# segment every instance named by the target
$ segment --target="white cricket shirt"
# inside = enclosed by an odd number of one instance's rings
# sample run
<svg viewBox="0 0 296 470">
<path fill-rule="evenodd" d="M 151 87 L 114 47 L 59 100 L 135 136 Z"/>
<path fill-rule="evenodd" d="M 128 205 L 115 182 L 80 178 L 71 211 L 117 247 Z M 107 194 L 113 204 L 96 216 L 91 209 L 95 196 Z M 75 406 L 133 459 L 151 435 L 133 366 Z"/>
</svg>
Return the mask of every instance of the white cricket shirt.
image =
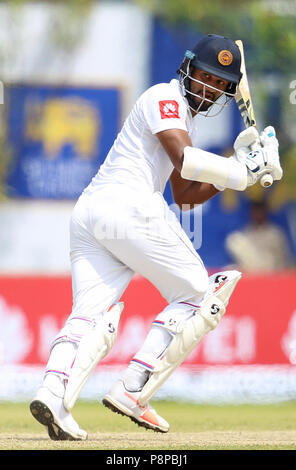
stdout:
<svg viewBox="0 0 296 470">
<path fill-rule="evenodd" d="M 90 194 L 106 184 L 122 184 L 138 191 L 163 192 L 173 169 L 173 165 L 168 155 L 155 134 L 168 129 L 182 129 L 188 131 L 191 135 L 193 124 L 193 119 L 186 100 L 183 96 L 178 80 L 174 79 L 167 83 L 163 83 L 152 86 L 141 95 L 133 107 L 106 158 L 84 193 Z"/>
</svg>

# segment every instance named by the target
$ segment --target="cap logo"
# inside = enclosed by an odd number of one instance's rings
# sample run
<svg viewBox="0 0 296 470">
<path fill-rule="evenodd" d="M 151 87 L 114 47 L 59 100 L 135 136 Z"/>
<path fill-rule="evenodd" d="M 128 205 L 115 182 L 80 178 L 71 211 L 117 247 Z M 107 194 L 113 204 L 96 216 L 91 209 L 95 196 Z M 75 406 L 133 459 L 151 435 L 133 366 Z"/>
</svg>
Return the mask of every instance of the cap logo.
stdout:
<svg viewBox="0 0 296 470">
<path fill-rule="evenodd" d="M 228 66 L 232 63 L 233 59 L 233 56 L 231 52 L 227 50 L 221 50 L 218 55 L 218 60 L 220 64 L 224 66 Z"/>
</svg>

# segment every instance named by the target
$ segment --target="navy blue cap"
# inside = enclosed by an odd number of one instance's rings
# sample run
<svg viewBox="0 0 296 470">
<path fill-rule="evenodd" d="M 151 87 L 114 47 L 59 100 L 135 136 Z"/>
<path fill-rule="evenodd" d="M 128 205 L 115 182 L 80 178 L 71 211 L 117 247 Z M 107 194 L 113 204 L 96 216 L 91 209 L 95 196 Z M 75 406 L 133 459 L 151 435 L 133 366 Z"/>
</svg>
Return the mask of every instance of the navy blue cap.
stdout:
<svg viewBox="0 0 296 470">
<path fill-rule="evenodd" d="M 223 36 L 213 34 L 209 34 L 198 41 L 192 50 L 186 52 L 185 57 L 191 60 L 190 64 L 199 69 L 210 73 L 220 78 L 224 79 L 233 83 L 238 84 L 242 75 L 240 70 L 241 64 L 241 55 L 238 47 L 233 40 Z"/>
</svg>

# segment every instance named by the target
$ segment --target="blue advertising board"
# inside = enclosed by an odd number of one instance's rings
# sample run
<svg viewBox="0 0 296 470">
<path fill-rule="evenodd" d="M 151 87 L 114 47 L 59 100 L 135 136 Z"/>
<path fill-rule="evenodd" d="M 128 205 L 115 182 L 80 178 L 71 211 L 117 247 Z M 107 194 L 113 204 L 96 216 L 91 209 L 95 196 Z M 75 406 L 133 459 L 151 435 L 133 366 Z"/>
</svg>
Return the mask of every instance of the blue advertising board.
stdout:
<svg viewBox="0 0 296 470">
<path fill-rule="evenodd" d="M 48 199 L 76 199 L 95 174 L 106 156 L 119 130 L 120 114 L 120 90 L 116 88 L 106 88 L 63 86 L 37 85 L 22 84 L 17 86 L 10 86 L 7 91 L 6 103 L 7 107 L 7 130 L 8 140 L 12 153 L 12 162 L 11 169 L 8 179 L 8 196 L 13 197 Z"/>
</svg>

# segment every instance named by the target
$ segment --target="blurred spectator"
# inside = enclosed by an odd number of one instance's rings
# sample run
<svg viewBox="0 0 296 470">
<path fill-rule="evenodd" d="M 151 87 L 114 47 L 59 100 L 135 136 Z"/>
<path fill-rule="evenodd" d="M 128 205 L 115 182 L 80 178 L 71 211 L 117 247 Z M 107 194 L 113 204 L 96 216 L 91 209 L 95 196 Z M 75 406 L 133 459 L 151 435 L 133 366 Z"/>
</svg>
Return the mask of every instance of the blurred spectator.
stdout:
<svg viewBox="0 0 296 470">
<path fill-rule="evenodd" d="M 280 227 L 269 220 L 268 215 L 268 208 L 266 202 L 252 202 L 250 208 L 250 220 L 247 226 L 240 231 L 231 232 L 226 239 L 226 248 L 232 257 L 237 268 L 243 271 L 256 272 L 270 272 L 288 268 L 292 265 L 290 257 L 288 241 L 284 232 Z"/>
</svg>

